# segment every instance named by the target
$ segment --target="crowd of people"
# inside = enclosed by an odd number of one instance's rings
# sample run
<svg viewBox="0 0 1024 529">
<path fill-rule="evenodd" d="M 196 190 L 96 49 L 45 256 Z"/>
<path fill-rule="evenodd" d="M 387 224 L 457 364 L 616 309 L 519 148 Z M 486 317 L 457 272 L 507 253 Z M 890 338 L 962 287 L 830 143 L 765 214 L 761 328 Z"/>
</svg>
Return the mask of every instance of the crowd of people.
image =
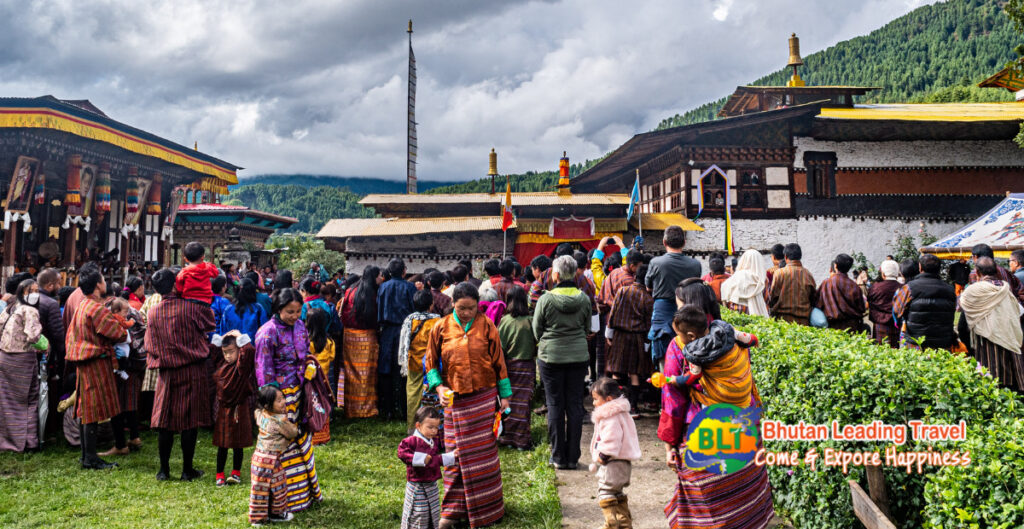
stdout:
<svg viewBox="0 0 1024 529">
<path fill-rule="evenodd" d="M 524 265 L 511 258 L 483 262 L 484 279 L 475 278 L 471 262 L 409 275 L 402 259 L 392 259 L 383 270 L 369 265 L 358 275 L 331 274 L 315 263 L 297 281 L 288 270 L 242 270 L 210 264 L 198 242 L 184 246 L 185 267 L 159 269 L 148 278 L 129 276 L 123 286 L 108 283 L 98 267 L 87 263 L 77 272 L 77 287 L 64 286 L 56 269 L 8 279 L 0 313 L 0 450 L 36 450 L 47 432 L 62 430 L 69 442 L 80 447 L 83 470 L 115 467 L 110 459 L 142 448 L 140 412 L 157 433 L 158 480 L 170 479 L 169 459 L 177 437 L 182 455 L 181 480 L 200 479 L 194 456 L 199 429 L 213 427 L 217 487 L 241 483 L 244 451 L 251 447 L 249 520 L 255 524 L 285 520 L 322 499 L 313 447 L 330 441 L 330 415 L 336 406 L 349 418 L 405 421 L 408 434 L 397 455 L 409 467 L 402 526 L 448 528 L 465 519 L 474 529 L 498 522 L 505 514 L 499 446 L 532 451 L 531 415 L 546 414 L 551 466 L 576 470 L 583 450 L 584 397 L 592 397 L 595 435 L 589 445 L 599 478 L 599 504 L 609 528 L 632 527 L 627 495 L 631 462 L 641 457 L 634 420 L 650 410 L 659 416 L 658 435 L 679 481 L 667 512 L 673 529 L 740 520 L 755 528 L 771 520 L 772 504 L 766 469 L 752 465 L 726 476 L 687 468 L 682 457 L 688 425 L 703 408 L 720 403 L 753 407 L 761 402 L 749 365 L 758 338 L 735 330 L 721 319 L 721 308 L 808 325 L 866 333 L 890 347 L 944 348 L 969 354 L 1004 385 L 1024 392 L 1024 364 L 1021 360 L 1024 250 L 1012 254 L 1008 270 L 997 265 L 990 247 L 975 246 L 972 272 L 965 262 L 953 263 L 942 280 L 942 263 L 932 255 L 880 264 L 877 278 L 864 270 L 851 277 L 854 259 L 838 254 L 821 284 L 802 266 L 800 245 L 774 245 L 769 268 L 760 251 L 748 250 L 728 264 L 724 255 L 711 255 L 705 276 L 700 262 L 684 254 L 683 230 L 666 228 L 659 257 L 644 251 L 639 238 L 629 247 L 618 237 L 605 238 L 588 255 L 566 243 Z M 660 370 L 670 382 L 657 391 L 647 379 Z M 530 405 L 539 387 L 545 404 L 534 411 Z M 113 442 L 110 449 L 99 453 L 99 442 Z M 443 476 L 443 498 L 435 484 Z"/>
</svg>

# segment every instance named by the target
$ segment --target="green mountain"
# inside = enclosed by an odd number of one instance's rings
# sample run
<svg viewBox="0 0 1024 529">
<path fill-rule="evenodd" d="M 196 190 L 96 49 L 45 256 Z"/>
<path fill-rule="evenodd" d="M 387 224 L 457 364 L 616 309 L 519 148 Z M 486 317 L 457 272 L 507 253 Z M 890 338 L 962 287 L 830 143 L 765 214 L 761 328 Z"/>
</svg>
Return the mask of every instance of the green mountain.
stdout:
<svg viewBox="0 0 1024 529">
<path fill-rule="evenodd" d="M 378 178 L 362 177 L 348 177 L 324 175 L 294 174 L 262 174 L 240 179 L 239 184 L 231 187 L 232 194 L 237 187 L 255 184 L 288 185 L 297 185 L 309 187 L 315 187 L 322 186 L 340 188 L 347 188 L 352 192 L 358 195 L 403 193 L 407 190 L 405 180 L 390 180 Z M 457 182 L 421 181 L 417 183 L 419 191 L 424 191 L 443 186 L 457 184 Z"/>
<path fill-rule="evenodd" d="M 345 188 L 322 186 L 308 187 L 296 184 L 286 185 L 263 183 L 237 185 L 223 202 L 232 205 L 241 205 L 260 210 L 296 218 L 300 221 L 290 228 L 288 232 L 307 233 L 315 233 L 329 220 L 335 218 L 367 218 L 375 216 L 375 212 L 357 203 L 362 197 Z"/>
<path fill-rule="evenodd" d="M 976 88 L 976 83 L 995 73 L 1016 58 L 1014 48 L 1024 40 L 1003 11 L 1004 0 L 948 0 L 919 8 L 866 35 L 849 40 L 805 57 L 799 73 L 808 85 L 842 85 L 875 86 L 882 88 L 860 98 L 860 102 L 952 102 L 1013 101 L 1013 95 L 1004 90 Z M 657 130 L 715 119 L 726 99 L 722 98 L 661 121 Z M 752 85 L 784 85 L 792 72 L 784 68 L 754 81 Z"/>
</svg>

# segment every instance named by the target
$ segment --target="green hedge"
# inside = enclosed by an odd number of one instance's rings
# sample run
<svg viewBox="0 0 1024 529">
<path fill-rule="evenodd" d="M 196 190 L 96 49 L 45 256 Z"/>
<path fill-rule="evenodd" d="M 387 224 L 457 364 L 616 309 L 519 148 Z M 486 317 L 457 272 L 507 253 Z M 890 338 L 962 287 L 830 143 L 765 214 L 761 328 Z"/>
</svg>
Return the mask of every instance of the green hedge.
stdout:
<svg viewBox="0 0 1024 529">
<path fill-rule="evenodd" d="M 752 356 L 754 375 L 766 408 L 764 417 L 787 424 L 828 424 L 835 419 L 841 424 L 868 424 L 875 420 L 898 426 L 916 418 L 931 424 L 954 424 L 964 419 L 968 426 L 968 441 L 931 443 L 935 450 L 972 450 L 969 467 L 926 467 L 924 474 L 908 473 L 899 468 L 883 467 L 895 523 L 900 527 L 1018 527 L 1024 524 L 1024 403 L 1013 392 L 999 387 L 993 379 L 978 374 L 973 360 L 942 351 L 895 350 L 877 345 L 865 336 L 853 336 L 837 331 L 816 329 L 727 312 L 726 319 L 743 330 L 757 334 L 761 343 Z M 863 467 L 852 467 L 847 476 L 837 467 L 823 467 L 820 457 L 815 471 L 804 465 L 791 469 L 773 466 L 769 469 L 776 510 L 800 528 L 849 528 L 854 526 L 848 480 L 857 480 L 867 488 Z M 816 442 L 768 442 L 765 447 L 773 452 L 818 450 L 820 454 L 828 447 L 844 450 L 877 450 L 884 456 L 885 443 L 830 441 Z M 927 451 L 929 444 L 908 441 L 900 451 Z"/>
</svg>

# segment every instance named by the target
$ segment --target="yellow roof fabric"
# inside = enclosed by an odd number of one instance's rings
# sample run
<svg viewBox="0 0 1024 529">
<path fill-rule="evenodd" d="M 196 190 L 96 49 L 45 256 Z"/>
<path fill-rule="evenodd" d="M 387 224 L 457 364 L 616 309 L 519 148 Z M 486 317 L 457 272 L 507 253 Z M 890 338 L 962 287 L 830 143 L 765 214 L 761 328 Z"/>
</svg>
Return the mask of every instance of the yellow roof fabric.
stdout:
<svg viewBox="0 0 1024 529">
<path fill-rule="evenodd" d="M 992 121 L 1024 121 L 1024 104 L 1016 102 L 1002 102 L 1000 103 L 960 103 L 938 104 L 864 104 L 856 105 L 852 108 L 822 108 L 818 117 L 829 119 L 872 120 L 934 121 L 955 122 Z"/>
<path fill-rule="evenodd" d="M 635 227 L 640 228 L 642 219 L 642 228 L 648 230 L 662 231 L 672 225 L 680 226 L 685 231 L 704 231 L 704 229 L 686 217 L 679 213 L 640 213 L 641 219 L 635 217 L 630 220 L 630 225 Z"/>
</svg>

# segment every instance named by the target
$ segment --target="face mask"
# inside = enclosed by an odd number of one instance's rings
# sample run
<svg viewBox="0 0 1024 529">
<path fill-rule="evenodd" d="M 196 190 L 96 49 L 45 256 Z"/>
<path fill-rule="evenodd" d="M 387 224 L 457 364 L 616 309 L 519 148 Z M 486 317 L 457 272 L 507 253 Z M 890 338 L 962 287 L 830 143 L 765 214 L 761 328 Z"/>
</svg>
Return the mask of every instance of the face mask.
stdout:
<svg viewBox="0 0 1024 529">
<path fill-rule="evenodd" d="M 26 297 L 26 302 L 30 305 L 34 306 L 38 303 L 39 297 L 39 296 L 38 292 L 31 292 L 33 293 L 29 293 Z"/>
</svg>

